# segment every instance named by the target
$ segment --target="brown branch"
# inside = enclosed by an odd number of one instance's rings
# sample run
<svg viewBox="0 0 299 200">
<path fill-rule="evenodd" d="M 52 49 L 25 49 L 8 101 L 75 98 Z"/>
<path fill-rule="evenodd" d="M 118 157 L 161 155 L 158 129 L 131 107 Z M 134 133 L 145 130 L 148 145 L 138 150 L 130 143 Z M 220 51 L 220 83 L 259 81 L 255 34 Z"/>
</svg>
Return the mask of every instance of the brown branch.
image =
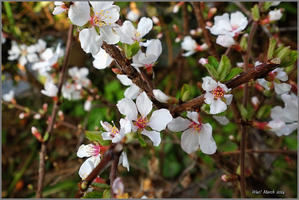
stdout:
<svg viewBox="0 0 299 200">
<path fill-rule="evenodd" d="M 158 108 L 167 108 L 168 104 L 161 103 L 155 99 L 154 95 L 153 94 L 153 88 L 151 82 L 141 69 L 141 73 L 137 72 L 135 68 L 131 66 L 131 61 L 127 59 L 115 45 L 110 45 L 105 42 L 104 42 L 102 46 L 102 47 L 116 62 L 119 66 L 122 72 L 128 76 L 132 81 L 134 83 L 147 93 L 149 97 Z"/>
<path fill-rule="evenodd" d="M 235 88 L 241 85 L 250 81 L 250 80 L 254 80 L 265 76 L 271 71 L 275 69 L 275 68 L 279 66 L 279 61 L 275 59 L 274 59 L 250 69 L 247 73 L 243 72 L 237 77 L 225 83 L 226 84 L 228 88 Z M 200 106 L 204 101 L 204 94 L 202 95 L 197 97 L 182 104 L 175 106 L 171 108 L 171 112 L 173 115 L 177 115 L 181 112 L 188 110 L 194 110 Z"/>
<path fill-rule="evenodd" d="M 48 134 L 48 136 L 49 136 L 47 140 L 41 144 L 40 159 L 39 165 L 38 182 L 37 187 L 36 198 L 41 198 L 42 196 L 42 192 L 44 179 L 45 173 L 45 159 L 47 148 L 47 142 L 49 141 L 55 122 L 59 106 L 58 105 L 58 101 L 55 101 L 52 112 L 49 124 L 48 125 L 45 135 Z M 73 27 L 73 25 L 70 25 L 68 33 L 68 37 L 67 41 L 66 50 L 64 61 L 62 67 L 59 78 L 58 87 L 58 92 L 57 96 L 60 97 L 62 87 L 64 80 L 69 58 L 72 41 Z"/>
<path fill-rule="evenodd" d="M 114 155 L 114 157 L 111 167 L 109 177 L 111 189 L 110 190 L 110 194 L 111 196 L 109 197 L 113 198 L 114 196 L 114 194 L 112 186 L 117 175 L 117 170 L 119 159 L 119 153 L 118 155 Z"/>
<path fill-rule="evenodd" d="M 198 25 L 199 25 L 203 32 L 203 35 L 207 44 L 209 48 L 210 53 L 217 58 L 218 58 L 218 55 L 216 51 L 216 48 L 213 42 L 212 41 L 211 36 L 207 29 L 206 28 L 206 24 L 203 15 L 202 16 L 203 11 L 200 5 L 200 3 L 204 3 L 202 2 L 196 2 L 192 3 L 197 21 Z"/>
<path fill-rule="evenodd" d="M 297 155 L 297 151 L 293 150 L 283 150 L 279 149 L 271 150 L 263 150 L 265 149 L 258 150 L 250 149 L 246 149 L 246 153 L 252 154 L 256 153 L 260 153 L 277 154 L 284 154 L 293 155 Z M 225 155 L 236 155 L 240 154 L 240 150 L 238 150 L 234 151 L 222 152 L 220 154 L 224 156 Z"/>
</svg>

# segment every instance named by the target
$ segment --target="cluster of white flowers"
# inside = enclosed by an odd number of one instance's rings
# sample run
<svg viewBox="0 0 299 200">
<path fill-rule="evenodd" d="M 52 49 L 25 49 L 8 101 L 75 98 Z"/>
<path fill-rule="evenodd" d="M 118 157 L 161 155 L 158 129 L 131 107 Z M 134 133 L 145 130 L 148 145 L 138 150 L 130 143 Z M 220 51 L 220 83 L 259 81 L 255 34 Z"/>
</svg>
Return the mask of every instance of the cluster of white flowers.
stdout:
<svg viewBox="0 0 299 200">
<path fill-rule="evenodd" d="M 237 12 L 232 13 L 229 19 L 229 15 L 230 14 L 226 13 L 220 16 L 215 16 L 214 19 L 214 25 L 211 27 L 207 27 L 213 35 L 218 35 L 217 40 L 216 38 L 216 43 L 224 47 L 229 47 L 235 44 L 235 42 L 234 37 L 241 33 L 246 27 L 248 23 L 247 19 L 241 12 L 237 11 Z"/>
</svg>

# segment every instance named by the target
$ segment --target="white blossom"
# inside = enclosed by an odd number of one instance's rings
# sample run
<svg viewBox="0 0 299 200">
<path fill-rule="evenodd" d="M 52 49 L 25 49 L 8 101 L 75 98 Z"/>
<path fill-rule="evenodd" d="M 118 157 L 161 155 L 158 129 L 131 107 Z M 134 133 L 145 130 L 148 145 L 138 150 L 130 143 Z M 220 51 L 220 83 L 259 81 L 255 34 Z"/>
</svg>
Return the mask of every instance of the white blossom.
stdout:
<svg viewBox="0 0 299 200">
<path fill-rule="evenodd" d="M 13 60 L 18 60 L 19 64 L 23 66 L 25 66 L 28 62 L 31 63 L 38 61 L 38 57 L 36 53 L 36 47 L 34 46 L 19 45 L 14 41 L 12 41 L 12 46 L 10 50 L 8 52 L 9 55 L 8 60 L 12 61 Z"/>
<path fill-rule="evenodd" d="M 269 19 L 270 22 L 275 21 L 277 21 L 281 19 L 282 15 L 282 13 L 280 9 L 276 9 L 278 10 L 274 10 L 270 11 L 268 15 Z"/>
<path fill-rule="evenodd" d="M 134 132 L 138 130 L 142 134 L 148 136 L 152 141 L 154 146 L 158 146 L 161 142 L 160 131 L 164 130 L 169 122 L 173 119 L 168 109 L 160 109 L 153 112 L 149 118 L 148 116 L 152 109 L 152 103 L 144 91 L 136 98 L 136 105 L 132 99 L 125 98 L 117 102 L 117 106 L 121 114 L 125 115 L 127 119 L 129 119 L 132 123 L 132 129 Z M 148 129 L 151 128 L 152 130 Z"/>
<path fill-rule="evenodd" d="M 113 59 L 109 54 L 108 55 L 104 49 L 100 48 L 99 52 L 95 55 L 92 57 L 94 57 L 93 66 L 98 69 L 106 69 L 104 68 L 109 67 L 113 60 Z"/>
<path fill-rule="evenodd" d="M 292 93 L 293 94 L 282 94 L 281 97 L 284 103 L 285 107 L 283 108 L 279 106 L 275 106 L 275 107 L 271 109 L 271 116 L 272 120 L 268 123 L 268 125 L 271 129 L 270 130 L 276 133 L 277 136 L 288 135 L 292 133 L 293 131 L 297 129 L 298 125 L 298 99 L 296 95 Z"/>
<path fill-rule="evenodd" d="M 138 42 L 140 42 L 143 37 L 147 34 L 149 33 L 153 26 L 153 23 L 151 19 L 150 18 L 142 17 L 139 22 L 137 28 L 137 30 L 134 26 L 131 21 L 126 20 L 123 24 L 119 29 L 120 41 L 127 44 L 132 44 L 137 41 Z"/>
<path fill-rule="evenodd" d="M 227 105 L 231 105 L 230 104 L 232 100 L 233 96 L 232 94 L 226 94 L 231 90 L 227 88 L 227 86 L 219 82 L 218 83 L 210 77 L 208 76 L 203 78 L 203 82 L 202 87 L 206 92 L 204 96 L 205 100 L 204 99 L 205 103 L 210 105 L 210 114 L 217 114 L 223 112 L 227 109 Z"/>
<path fill-rule="evenodd" d="M 191 36 L 185 36 L 182 43 L 181 44 L 182 49 L 186 51 L 188 51 L 182 55 L 187 57 L 193 54 L 198 51 L 202 51 L 207 49 L 208 47 L 209 46 L 205 43 L 201 45 L 198 45 L 194 39 L 193 40 Z"/>
<path fill-rule="evenodd" d="M 118 129 L 114 124 L 113 126 L 107 122 L 100 122 L 102 126 L 105 130 L 107 132 L 103 132 L 102 134 L 102 138 L 105 140 L 112 140 L 112 143 L 116 143 L 121 141 L 124 136 L 128 133 L 131 132 L 131 123 L 129 120 L 125 119 L 120 119 L 120 129 Z"/>
<path fill-rule="evenodd" d="M 11 102 L 14 98 L 14 92 L 15 91 L 11 90 L 7 93 L 5 95 L 4 93 L 2 97 L 4 101 L 9 102 Z"/>
<path fill-rule="evenodd" d="M 182 118 L 183 117 L 178 117 L 172 120 L 167 126 L 168 129 L 175 132 L 183 131 L 183 133 L 181 137 L 181 146 L 184 151 L 189 154 L 190 154 L 196 151 L 197 151 L 199 147 L 201 151 L 206 154 L 214 154 L 216 151 L 217 147 L 215 142 L 212 136 L 212 128 L 210 124 L 208 123 L 203 124 L 200 120 L 199 115 L 197 112 L 192 112 L 188 111 L 187 114 L 188 119 Z"/>
<path fill-rule="evenodd" d="M 41 93 L 47 96 L 52 97 L 56 97 L 57 95 L 58 89 L 56 85 L 50 80 L 47 80 L 45 83 L 44 88 L 46 89 L 41 90 Z"/>
</svg>

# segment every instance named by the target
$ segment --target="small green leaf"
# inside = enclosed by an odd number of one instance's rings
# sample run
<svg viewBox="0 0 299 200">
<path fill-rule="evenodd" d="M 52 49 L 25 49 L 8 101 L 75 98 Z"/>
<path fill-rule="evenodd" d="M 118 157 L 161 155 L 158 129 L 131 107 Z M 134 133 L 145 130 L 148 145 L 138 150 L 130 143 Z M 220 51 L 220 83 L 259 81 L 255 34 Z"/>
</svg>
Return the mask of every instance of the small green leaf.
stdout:
<svg viewBox="0 0 299 200">
<path fill-rule="evenodd" d="M 244 51 L 248 50 L 247 49 L 247 47 L 248 45 L 247 46 L 248 41 L 247 43 L 248 38 L 246 34 L 244 34 L 241 39 L 240 44 L 241 49 Z"/>
<path fill-rule="evenodd" d="M 43 138 L 43 141 L 46 142 L 49 138 L 49 132 L 46 132 Z"/>
<path fill-rule="evenodd" d="M 103 192 L 103 198 L 106 199 L 110 199 L 111 195 L 110 197 L 110 189 L 105 189 Z"/>
<path fill-rule="evenodd" d="M 233 68 L 225 78 L 224 81 L 229 81 L 230 80 L 239 74 L 244 70 L 240 69 L 242 68 L 237 67 Z"/>
<path fill-rule="evenodd" d="M 231 69 L 231 63 L 229 59 L 226 55 L 223 55 L 221 58 L 221 59 L 218 70 L 217 70 L 219 81 L 220 81 L 224 80 L 226 76 L 227 76 Z"/>
<path fill-rule="evenodd" d="M 257 114 L 257 118 L 260 119 L 266 119 L 270 114 L 272 106 L 268 105 L 263 105 L 259 110 Z"/>
<path fill-rule="evenodd" d="M 239 106 L 239 107 L 241 115 L 243 120 L 247 120 L 248 118 L 248 112 L 246 108 L 242 105 Z"/>
<path fill-rule="evenodd" d="M 272 3 L 271 1 L 265 1 L 264 3 L 263 1 L 262 10 L 265 12 L 266 11 L 271 7 Z"/>
<path fill-rule="evenodd" d="M 208 63 L 212 66 L 213 66 L 215 70 L 217 70 L 219 65 L 219 64 L 216 58 L 212 56 L 209 56 L 208 59 Z"/>
<path fill-rule="evenodd" d="M 89 140 L 93 142 L 97 142 L 102 145 L 105 146 L 110 144 L 109 140 L 103 140 L 102 135 L 101 136 L 102 132 L 100 131 L 90 131 L 86 130 L 85 133 L 85 137 Z"/>
<path fill-rule="evenodd" d="M 273 56 L 275 48 L 277 41 L 276 42 L 275 38 L 270 38 L 269 43 L 268 51 L 267 54 L 267 58 L 268 60 L 273 58 Z"/>
<path fill-rule="evenodd" d="M 259 8 L 257 4 L 256 3 L 252 9 L 251 7 L 251 11 L 252 15 L 254 21 L 258 21 L 260 17 L 259 10 Z"/>
<path fill-rule="evenodd" d="M 84 197 L 82 198 L 102 198 L 103 192 L 99 191 L 94 191 L 86 193 Z"/>
<path fill-rule="evenodd" d="M 145 141 L 140 133 L 137 133 L 138 141 L 139 141 L 141 146 L 144 147 L 148 146 L 147 145 Z"/>
<path fill-rule="evenodd" d="M 282 48 L 278 53 L 277 51 L 277 56 L 275 57 L 280 58 L 280 59 L 283 63 L 284 58 L 289 54 L 290 54 L 290 50 L 291 51 L 289 46 L 287 47 Z"/>
<path fill-rule="evenodd" d="M 217 80 L 218 78 L 218 74 L 216 70 L 213 66 L 208 63 L 208 64 L 203 65 L 207 68 L 207 69 L 210 75 Z"/>
<path fill-rule="evenodd" d="M 127 58 L 130 59 L 139 51 L 140 47 L 139 48 L 139 44 L 136 40 L 136 42 L 130 45 L 126 44 L 124 46 L 124 51 Z"/>
</svg>

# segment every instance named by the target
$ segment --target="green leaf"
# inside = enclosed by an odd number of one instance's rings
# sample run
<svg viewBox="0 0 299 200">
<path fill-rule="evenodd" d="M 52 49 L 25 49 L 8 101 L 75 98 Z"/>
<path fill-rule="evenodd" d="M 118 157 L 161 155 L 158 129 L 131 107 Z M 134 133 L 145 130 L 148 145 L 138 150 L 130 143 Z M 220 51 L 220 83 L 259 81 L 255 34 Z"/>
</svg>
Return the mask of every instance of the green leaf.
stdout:
<svg viewBox="0 0 299 200">
<path fill-rule="evenodd" d="M 277 56 L 275 57 L 280 58 L 280 59 L 283 63 L 284 58 L 290 54 L 290 50 L 291 51 L 289 46 L 287 47 L 283 47 L 278 53 L 277 51 Z"/>
<path fill-rule="evenodd" d="M 102 198 L 103 194 L 103 192 L 99 191 L 94 191 L 90 192 L 86 193 L 86 195 L 82 198 Z"/>
<path fill-rule="evenodd" d="M 110 197 L 110 189 L 108 190 L 109 189 L 105 189 L 103 192 L 103 198 L 106 199 L 110 199 L 111 195 Z"/>
<path fill-rule="evenodd" d="M 251 7 L 251 11 L 252 15 L 254 21 L 258 21 L 260 17 L 259 10 L 259 8 L 257 4 L 256 3 L 252 9 Z"/>
<path fill-rule="evenodd" d="M 181 100 L 183 101 L 187 101 L 190 97 L 191 93 L 191 88 L 188 84 L 184 84 L 181 89 L 181 94 L 180 92 L 181 96 Z"/>
<path fill-rule="evenodd" d="M 101 136 L 102 132 L 100 131 L 90 131 L 86 130 L 85 133 L 85 137 L 92 142 L 97 142 L 102 145 L 105 146 L 109 145 L 110 143 L 110 141 L 108 140 L 103 140 L 102 135 Z"/>
<path fill-rule="evenodd" d="M 140 133 L 137 133 L 138 141 L 139 141 L 141 146 L 144 147 L 148 146 L 147 145 L 145 141 Z"/>
<path fill-rule="evenodd" d="M 288 56 L 285 57 L 284 60 L 281 61 L 280 67 L 286 67 L 293 66 L 297 59 L 297 56 L 298 54 L 296 50 L 291 50 L 291 51 Z"/>
<path fill-rule="evenodd" d="M 271 1 L 265 1 L 264 3 L 263 1 L 262 10 L 265 12 L 266 11 L 271 7 L 272 3 Z"/>
<path fill-rule="evenodd" d="M 239 74 L 244 70 L 240 69 L 242 68 L 236 67 L 232 69 L 225 78 L 224 81 L 229 81 L 230 80 Z"/>
<path fill-rule="evenodd" d="M 240 112 L 240 113 L 242 117 L 243 120 L 247 120 L 248 118 L 248 112 L 246 108 L 242 105 L 239 106 Z"/>
<path fill-rule="evenodd" d="M 272 106 L 270 105 L 263 105 L 259 110 L 257 114 L 257 118 L 260 119 L 266 119 L 270 114 Z"/>
<path fill-rule="evenodd" d="M 136 41 L 136 42 L 130 45 L 126 44 L 124 46 L 124 51 L 127 58 L 130 59 L 138 52 L 140 48 L 139 44 L 140 43 Z"/>
<path fill-rule="evenodd" d="M 209 73 L 213 78 L 218 79 L 218 74 L 216 70 L 213 66 L 209 64 L 208 64 L 203 65 L 206 67 Z"/>
<path fill-rule="evenodd" d="M 248 44 L 246 43 L 248 43 L 247 40 L 248 39 L 247 35 L 244 34 L 241 39 L 240 44 L 241 49 L 244 51 L 248 50 L 247 49 Z"/>
<path fill-rule="evenodd" d="M 226 55 L 223 55 L 221 58 L 221 59 L 218 70 L 217 70 L 219 81 L 220 81 L 224 80 L 226 76 L 227 76 L 231 69 L 231 63 L 229 59 Z"/>
<path fill-rule="evenodd" d="M 212 56 L 209 56 L 208 59 L 208 63 L 212 66 L 213 66 L 215 70 L 217 70 L 219 65 L 219 64 L 216 58 Z"/>
<path fill-rule="evenodd" d="M 268 60 L 273 58 L 273 56 L 275 48 L 277 42 L 275 38 L 270 38 L 269 43 L 268 51 L 267 54 L 267 58 Z"/>
</svg>

